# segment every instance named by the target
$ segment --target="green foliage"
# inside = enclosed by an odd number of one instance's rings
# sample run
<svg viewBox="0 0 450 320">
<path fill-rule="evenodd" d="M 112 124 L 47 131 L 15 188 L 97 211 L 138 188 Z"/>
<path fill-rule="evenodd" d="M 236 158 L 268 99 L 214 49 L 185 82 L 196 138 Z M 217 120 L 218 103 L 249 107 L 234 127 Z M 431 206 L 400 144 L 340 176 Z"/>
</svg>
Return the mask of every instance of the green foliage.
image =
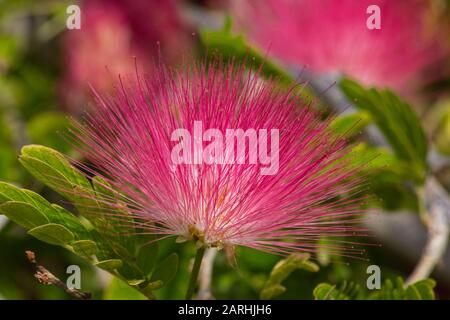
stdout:
<svg viewBox="0 0 450 320">
<path fill-rule="evenodd" d="M 353 282 L 349 282 L 345 281 L 337 288 L 334 286 L 327 283 L 322 283 L 316 286 L 313 292 L 313 294 L 316 300 L 342 300 L 361 299 L 362 297 L 361 289 L 359 285 Z"/>
<path fill-rule="evenodd" d="M 388 210 L 402 209 L 417 210 L 417 197 L 413 188 L 408 188 L 408 184 L 411 180 L 411 172 L 414 170 L 409 163 L 401 160 L 393 154 L 387 148 L 371 146 L 363 141 L 354 145 L 346 160 L 350 160 L 353 167 L 358 168 L 358 171 L 364 174 L 367 182 L 368 192 L 371 195 L 370 200 L 373 205 L 380 206 Z"/>
<path fill-rule="evenodd" d="M 9 201 L 4 203 L 0 207 L 0 212 L 5 215 L 11 220 L 20 225 L 26 228 L 34 228 L 48 223 L 49 221 L 45 215 L 41 213 L 36 209 L 32 206 L 24 202 Z"/>
<path fill-rule="evenodd" d="M 88 257 L 94 256 L 97 252 L 98 248 L 95 242 L 90 240 L 80 240 L 72 243 L 72 247 L 75 253 L 83 257 L 90 258 Z"/>
<path fill-rule="evenodd" d="M 154 238 L 149 236 L 131 237 L 124 234 L 136 234 L 136 230 L 131 226 L 133 221 L 132 217 L 126 218 L 126 209 L 118 213 L 124 215 L 124 219 L 128 219 L 125 227 L 113 219 L 108 219 L 107 213 L 110 214 L 112 210 L 119 210 L 112 203 L 120 200 L 119 194 L 100 178 L 94 176 L 92 183 L 79 171 L 60 153 L 50 148 L 36 145 L 31 145 L 23 148 L 19 159 L 26 169 L 41 182 L 73 202 L 78 212 L 84 217 L 78 217 L 67 210 L 55 204 L 50 203 L 39 195 L 29 190 L 18 188 L 11 184 L 0 182 L 0 212 L 18 224 L 27 229 L 29 234 L 38 239 L 49 244 L 63 246 L 78 255 L 90 261 L 94 265 L 111 273 L 150 298 L 154 298 L 152 291 L 162 288 L 173 278 L 178 269 L 178 256 L 174 253 L 170 255 L 157 264 L 158 258 L 158 245 Z M 96 201 L 96 196 L 105 199 L 106 195 L 109 201 Z"/>
<path fill-rule="evenodd" d="M 63 246 L 67 245 L 74 240 L 74 236 L 72 232 L 62 225 L 58 224 L 46 224 L 34 228 L 28 231 L 29 234 L 42 241 L 50 244 Z"/>
<path fill-rule="evenodd" d="M 261 71 L 265 76 L 277 78 L 280 82 L 287 84 L 293 84 L 294 82 L 288 73 L 271 61 L 254 47 L 250 46 L 245 38 L 243 34 L 234 34 L 232 31 L 232 21 L 230 17 L 228 17 L 223 29 L 218 31 L 214 31 L 203 29 L 200 32 L 200 37 L 203 44 L 209 54 L 213 55 L 213 57 L 219 53 L 220 57 L 226 60 L 234 59 L 237 62 L 243 62 L 247 64 L 247 66 L 256 70 L 261 68 Z"/>
<path fill-rule="evenodd" d="M 75 188 L 91 189 L 90 183 L 79 171 L 75 169 L 63 155 L 56 151 L 47 147 L 35 145 L 32 145 L 23 147 L 19 160 L 24 167 L 36 178 L 44 184 L 48 186 L 68 199 L 76 203 L 79 198 L 76 192 L 74 192 Z"/>
<path fill-rule="evenodd" d="M 175 275 L 178 268 L 178 258 L 177 254 L 173 253 L 170 255 L 159 264 L 157 265 L 153 274 L 151 278 L 151 282 L 154 282 L 159 280 L 162 281 L 162 285 L 169 282 Z"/>
<path fill-rule="evenodd" d="M 274 267 L 271 272 L 269 277 L 264 286 L 260 294 L 260 299 L 266 300 L 271 299 L 285 292 L 286 288 L 280 284 L 296 270 L 301 269 L 311 272 L 317 272 L 319 269 L 318 265 L 310 261 L 309 262 L 310 256 L 309 254 L 293 254 L 285 259 L 279 261 Z"/>
<path fill-rule="evenodd" d="M 71 232 L 72 232 L 77 240 L 84 239 L 89 239 L 90 235 L 86 227 L 82 224 L 80 220 L 67 210 L 55 204 L 51 204 L 39 195 L 29 190 L 18 188 L 8 183 L 0 182 L 0 207 L 1 213 L 7 216 L 12 220 L 27 229 L 37 227 L 49 223 L 60 224 L 64 226 Z"/>
<path fill-rule="evenodd" d="M 94 265 L 104 270 L 109 271 L 114 271 L 121 268 L 123 264 L 122 260 L 118 259 L 108 259 L 110 260 L 105 260 L 94 263 Z"/>
<path fill-rule="evenodd" d="M 372 119 L 370 114 L 365 111 L 361 111 L 355 113 L 337 116 L 331 123 L 331 127 L 335 133 L 341 136 L 346 138 L 350 138 L 360 133 L 367 125 L 371 123 Z"/>
<path fill-rule="evenodd" d="M 389 152 L 386 148 L 378 147 L 372 147 L 366 143 L 362 142 L 353 147 L 351 154 L 352 159 L 355 166 L 362 166 L 363 170 L 374 172 L 375 171 L 389 171 L 393 173 L 397 176 L 402 179 L 409 177 L 410 171 L 410 167 L 404 162 L 399 160 L 396 156 Z"/>
<path fill-rule="evenodd" d="M 147 276 L 152 273 L 153 270 L 155 265 L 157 254 L 158 256 L 158 246 L 154 245 L 154 243 L 148 243 L 150 244 L 145 244 L 140 248 L 138 253 L 137 256 L 137 262 L 136 260 L 137 265 L 145 276 Z"/>
<path fill-rule="evenodd" d="M 433 289 L 436 285 L 435 281 L 431 279 L 427 279 L 419 281 L 406 287 L 402 279 L 399 277 L 393 283 L 390 279 L 386 280 L 384 285 L 382 289 L 369 295 L 367 299 L 374 300 L 435 300 L 435 294 Z"/>
<path fill-rule="evenodd" d="M 433 288 L 435 287 L 435 281 L 431 279 L 422 280 L 408 286 L 405 286 L 404 282 L 400 276 L 393 283 L 389 278 L 385 281 L 380 290 L 368 293 L 363 291 L 359 285 L 352 282 L 343 282 L 339 287 L 326 283 L 322 283 L 316 286 L 313 292 L 313 295 L 316 300 L 348 300 L 352 299 L 357 300 L 434 300 L 435 296 Z"/>
<path fill-rule="evenodd" d="M 427 167 L 426 159 L 427 155 L 427 140 L 419 118 L 415 113 L 409 104 L 402 100 L 391 91 L 387 89 L 381 90 L 373 88 L 366 89 L 354 81 L 347 79 L 343 79 L 340 84 L 342 90 L 349 100 L 351 100 L 358 108 L 369 113 L 390 144 L 396 156 L 401 160 L 408 164 L 412 169 L 410 173 L 413 179 L 419 182 L 423 182 L 425 178 Z"/>
</svg>

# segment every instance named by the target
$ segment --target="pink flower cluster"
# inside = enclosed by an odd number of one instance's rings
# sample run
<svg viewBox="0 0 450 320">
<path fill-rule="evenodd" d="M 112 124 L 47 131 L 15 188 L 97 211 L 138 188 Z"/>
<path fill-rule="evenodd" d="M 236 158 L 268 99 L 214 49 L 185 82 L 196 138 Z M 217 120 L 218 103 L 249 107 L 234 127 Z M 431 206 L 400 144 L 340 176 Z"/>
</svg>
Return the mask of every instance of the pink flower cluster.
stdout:
<svg viewBox="0 0 450 320">
<path fill-rule="evenodd" d="M 79 113 L 86 108 L 86 98 L 88 94 L 88 83 L 101 90 L 111 90 L 113 75 L 128 73 L 134 68 L 133 56 L 142 63 L 161 54 L 166 62 L 176 62 L 181 60 L 183 52 L 190 47 L 190 38 L 189 27 L 183 22 L 175 1 L 141 0 L 126 1 L 116 0 L 90 0 L 81 2 L 81 30 L 67 30 L 64 40 L 64 47 L 65 59 L 64 63 L 65 77 L 61 92 L 67 108 L 75 113 Z M 147 70 L 152 66 L 146 65 L 142 67 Z"/>
<path fill-rule="evenodd" d="M 424 74 L 427 68 L 444 56 L 445 50 L 442 46 L 442 33 L 431 19 L 429 1 L 415 0 L 323 0 L 318 1 L 308 0 L 269 0 L 267 1 L 235 1 L 232 7 L 239 24 L 258 45 L 266 52 L 289 64 L 301 66 L 320 74 L 327 73 L 341 73 L 354 78 L 368 85 L 387 86 L 398 90 L 402 93 L 409 94 L 418 83 L 420 78 L 430 78 L 430 74 Z M 380 9 L 380 29 L 369 29 L 366 22 L 374 12 L 366 9 L 374 5 Z"/>
<path fill-rule="evenodd" d="M 329 120 L 323 121 L 303 99 L 296 88 L 286 91 L 279 89 L 274 82 L 261 80 L 258 75 L 246 72 L 243 66 L 215 64 L 203 64 L 181 69 L 169 69 L 163 65 L 155 66 L 151 77 L 137 75 L 134 80 L 122 78 L 113 96 L 96 94 L 97 107 L 88 114 L 84 122 L 77 124 L 75 134 L 82 153 L 96 168 L 94 172 L 123 194 L 123 202 L 127 204 L 126 218 L 130 215 L 136 218 L 135 226 L 147 233 L 193 239 L 207 246 L 232 247 L 239 245 L 281 254 L 315 251 L 321 236 L 346 237 L 362 231 L 355 224 L 361 215 L 361 197 L 357 195 L 362 182 L 358 168 L 351 164 L 348 145 L 329 130 Z M 200 121 L 205 129 L 214 128 L 224 133 L 228 129 L 279 130 L 279 169 L 275 175 L 260 175 L 263 164 L 246 162 L 240 163 L 192 163 L 173 166 L 171 154 L 176 143 L 170 138 L 173 132 L 181 128 L 193 133 L 194 123 Z M 342 242 L 337 241 L 329 245 L 329 251 L 346 255 L 355 255 L 360 252 Z M 112 213 L 111 219 L 121 219 L 124 207 L 122 203 L 117 211 Z M 96 200 L 116 205 L 111 199 L 101 197 Z M 206 148 L 208 141 L 196 141 Z"/>
</svg>

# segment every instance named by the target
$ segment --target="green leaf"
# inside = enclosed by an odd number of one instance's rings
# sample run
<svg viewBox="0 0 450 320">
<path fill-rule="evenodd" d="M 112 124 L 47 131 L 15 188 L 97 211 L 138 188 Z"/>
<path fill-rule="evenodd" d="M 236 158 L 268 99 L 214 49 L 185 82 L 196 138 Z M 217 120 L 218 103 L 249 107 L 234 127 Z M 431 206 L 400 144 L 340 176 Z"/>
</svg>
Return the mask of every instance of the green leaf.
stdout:
<svg viewBox="0 0 450 320">
<path fill-rule="evenodd" d="M 204 46 L 209 49 L 206 51 L 215 57 L 216 53 L 219 52 L 222 58 L 226 60 L 233 58 L 238 62 L 243 62 L 255 70 L 261 68 L 262 73 L 267 76 L 276 77 L 278 81 L 287 84 L 293 84 L 294 80 L 284 70 L 273 63 L 257 50 L 249 45 L 242 34 L 233 34 L 231 31 L 231 20 L 229 17 L 222 30 L 216 31 L 205 29 L 200 29 L 200 38 Z"/>
<path fill-rule="evenodd" d="M 330 125 L 331 129 L 338 135 L 347 138 L 353 137 L 359 133 L 370 123 L 372 119 L 370 113 L 363 111 L 345 115 L 338 116 L 334 118 Z"/>
<path fill-rule="evenodd" d="M 0 205 L 0 212 L 6 216 L 11 220 L 25 228 L 30 229 L 43 225 L 50 223 L 45 215 L 41 213 L 32 206 L 24 202 L 9 201 Z"/>
<path fill-rule="evenodd" d="M 29 234 L 42 241 L 51 244 L 64 246 L 74 240 L 74 234 L 62 225 L 56 224 L 50 224 L 42 225 L 38 227 L 32 229 L 28 231 Z"/>
<path fill-rule="evenodd" d="M 88 240 L 78 240 L 80 241 L 76 241 L 71 244 L 75 253 L 81 256 L 88 257 L 90 257 L 96 254 L 98 249 L 96 244 L 94 241 Z"/>
<path fill-rule="evenodd" d="M 80 214 L 88 219 L 92 224 L 96 230 L 94 239 L 99 249 L 97 257 L 102 260 L 109 260 L 119 258 L 122 260 L 121 266 L 117 268 L 119 273 L 127 279 L 139 279 L 145 276 L 135 264 L 136 258 L 136 244 L 135 237 L 125 235 L 135 233 L 135 229 L 131 227 L 132 223 L 132 219 L 126 220 L 126 211 L 120 211 L 115 207 L 109 204 L 116 200 L 116 195 L 108 183 L 98 177 L 93 177 L 93 189 L 82 186 L 74 186 L 74 193 L 80 195 L 76 201 L 76 207 Z M 120 219 L 116 219 L 110 215 L 114 213 L 120 214 Z"/>
<path fill-rule="evenodd" d="M 415 179 L 421 182 L 424 180 L 427 167 L 426 161 L 427 153 L 427 140 L 419 118 L 408 103 L 402 100 L 391 91 L 386 89 L 380 90 L 373 88 L 366 89 L 354 81 L 347 79 L 343 79 L 340 84 L 342 90 L 349 100 L 353 101 L 356 107 L 369 113 L 392 147 L 398 158 L 410 164 L 414 168 L 413 172 Z"/>
<path fill-rule="evenodd" d="M 114 200 L 117 200 L 119 196 L 118 193 L 114 191 L 110 184 L 102 178 L 97 176 L 96 176 L 92 178 L 92 183 L 97 196 L 101 199 L 105 200 L 105 202 L 114 202 Z"/>
<path fill-rule="evenodd" d="M 143 279 L 144 275 L 142 271 L 138 268 L 134 262 L 135 258 L 135 257 L 128 257 L 120 256 L 123 257 L 123 263 L 120 269 L 118 269 L 119 274 L 123 277 L 128 280 L 133 281 L 137 279 Z"/>
<path fill-rule="evenodd" d="M 156 260 L 158 252 L 158 245 L 156 242 L 152 242 L 141 247 L 138 253 L 137 258 L 137 264 L 145 276 L 148 276 L 153 270 Z"/>
<path fill-rule="evenodd" d="M 447 99 L 433 106 L 431 113 L 432 116 L 431 121 L 436 123 L 436 127 L 434 131 L 433 135 L 435 139 L 435 144 L 438 151 L 444 155 L 450 156 L 450 99 Z"/>
<path fill-rule="evenodd" d="M 145 289 L 151 291 L 159 289 L 163 287 L 164 285 L 163 281 L 159 280 L 152 282 L 149 283 Z"/>
<path fill-rule="evenodd" d="M 410 285 L 405 288 L 404 282 L 402 278 L 398 277 L 393 283 L 390 279 L 387 279 L 380 290 L 369 295 L 368 299 L 375 300 L 434 300 L 435 296 L 433 288 L 435 287 L 435 281 L 431 279 L 425 279 Z"/>
<path fill-rule="evenodd" d="M 0 204 L 8 201 L 25 202 L 31 205 L 41 212 L 45 214 L 52 210 L 50 205 L 43 197 L 38 194 L 26 189 L 21 189 L 11 184 L 3 182 L 0 182 Z"/>
<path fill-rule="evenodd" d="M 275 297 L 280 295 L 286 291 L 286 288 L 283 286 L 279 284 L 276 284 L 269 287 L 263 289 L 260 294 L 260 299 L 263 300 L 269 300 Z"/>
<path fill-rule="evenodd" d="M 32 207 L 40 214 L 45 216 L 47 220 L 46 223 L 54 223 L 63 225 L 71 231 L 75 235 L 76 239 L 89 239 L 90 235 L 88 231 L 76 216 L 65 209 L 55 204 L 51 204 L 40 195 L 29 190 L 19 188 L 11 184 L 0 182 L 0 204 L 9 201 L 25 203 Z M 26 228 L 31 228 L 36 226 L 28 227 Z"/>
<path fill-rule="evenodd" d="M 420 281 L 419 281 L 409 286 L 406 290 L 406 297 L 411 300 L 434 300 L 435 296 L 433 288 L 435 287 L 436 283 L 434 280 L 430 279 L 425 279 Z"/>
<path fill-rule="evenodd" d="M 370 200 L 388 211 L 393 210 L 407 209 L 414 212 L 418 210 L 417 206 L 418 202 L 417 196 L 415 192 L 405 185 L 411 180 L 411 174 L 414 170 L 413 166 L 397 157 L 386 149 L 382 148 L 373 147 L 365 143 L 358 143 L 352 150 L 348 156 L 353 166 L 358 167 L 360 172 L 366 176 L 371 195 Z"/>
<path fill-rule="evenodd" d="M 78 170 L 74 168 L 64 156 L 58 152 L 50 148 L 37 145 L 30 145 L 22 148 L 22 152 L 19 158 L 19 160 L 22 164 L 33 176 L 46 185 L 75 203 L 78 198 L 77 194 L 73 191 L 75 187 L 91 190 L 91 186 L 88 180 Z"/>
<path fill-rule="evenodd" d="M 146 279 L 132 279 L 134 280 L 129 280 L 127 281 L 129 285 L 135 287 L 133 286 L 138 286 L 146 281 L 144 280 Z"/>
<path fill-rule="evenodd" d="M 387 279 L 382 285 L 380 290 L 372 291 L 369 293 L 362 291 L 360 286 L 352 282 L 344 282 L 338 286 L 336 286 L 326 283 L 321 283 L 314 289 L 313 293 L 315 300 L 398 300 L 431 300 L 435 299 L 435 295 L 433 289 L 435 285 L 435 281 L 431 279 L 426 279 L 406 287 L 402 278 L 398 277 L 394 281 Z"/>
<path fill-rule="evenodd" d="M 73 232 L 77 240 L 86 240 L 91 238 L 91 235 L 87 228 L 81 223 L 80 219 L 64 208 L 56 204 L 51 204 L 53 211 L 49 214 L 49 218 L 52 223 L 62 224 L 72 232 Z"/>
<path fill-rule="evenodd" d="M 127 236 L 127 234 L 133 234 L 137 231 L 132 227 L 133 221 L 131 216 L 127 217 L 127 211 L 118 209 L 119 206 L 110 205 L 110 203 L 119 202 L 120 196 L 112 187 L 109 183 L 96 175 L 92 180 L 96 200 L 89 198 L 85 198 L 81 203 L 83 207 L 79 206 L 78 210 L 83 213 L 95 224 L 100 225 L 99 231 L 103 236 L 107 238 L 110 245 L 119 255 L 135 258 L 136 246 L 136 237 Z M 112 219 L 110 215 L 117 212 L 121 219 Z M 90 207 L 92 209 L 85 209 Z"/>
<path fill-rule="evenodd" d="M 286 279 L 294 270 L 299 269 L 304 269 L 311 272 L 316 272 L 320 269 L 317 265 L 309 261 L 310 255 L 308 254 L 293 254 L 284 259 L 279 261 L 272 270 L 269 277 L 268 282 L 276 283 L 280 283 Z"/>
<path fill-rule="evenodd" d="M 108 259 L 110 260 L 105 260 L 94 263 L 94 265 L 102 269 L 109 271 L 113 271 L 122 267 L 123 263 L 122 260 L 118 259 Z"/>
<path fill-rule="evenodd" d="M 319 269 L 318 265 L 310 261 L 309 262 L 310 254 L 292 254 L 285 259 L 280 260 L 274 267 L 271 272 L 268 279 L 265 284 L 260 294 L 260 299 L 269 299 L 273 298 L 277 295 L 282 293 L 286 290 L 281 284 L 292 272 L 298 269 L 302 269 L 311 272 L 317 272 Z"/>
<path fill-rule="evenodd" d="M 373 147 L 363 142 L 356 145 L 352 150 L 350 154 L 354 166 L 360 166 L 362 170 L 372 172 L 377 174 L 382 171 L 394 173 L 398 178 L 407 179 L 411 177 L 411 171 L 415 169 L 408 163 L 399 159 L 385 148 L 379 147 Z"/>
<path fill-rule="evenodd" d="M 163 282 L 163 285 L 166 285 L 175 275 L 178 269 L 178 256 L 176 253 L 172 253 L 166 258 L 156 266 L 154 273 L 153 273 L 151 278 L 151 282 L 154 282 L 159 280 Z"/>
<path fill-rule="evenodd" d="M 361 289 L 359 285 L 353 282 L 343 281 L 338 287 L 325 283 L 320 284 L 314 289 L 313 294 L 316 300 L 360 300 L 365 298 L 364 294 Z"/>
</svg>

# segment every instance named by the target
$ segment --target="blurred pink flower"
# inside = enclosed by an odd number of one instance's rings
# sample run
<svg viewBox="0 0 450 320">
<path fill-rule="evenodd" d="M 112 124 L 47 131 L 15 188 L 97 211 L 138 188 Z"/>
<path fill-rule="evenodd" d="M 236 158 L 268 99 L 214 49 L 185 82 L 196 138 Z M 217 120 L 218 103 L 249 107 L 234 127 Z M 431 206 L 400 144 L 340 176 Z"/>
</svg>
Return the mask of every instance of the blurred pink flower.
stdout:
<svg viewBox="0 0 450 320">
<path fill-rule="evenodd" d="M 118 206 L 117 211 L 111 215 L 110 219 L 134 216 L 136 227 L 148 233 L 196 240 L 207 246 L 233 248 L 237 245 L 283 254 L 294 252 L 315 252 L 318 239 L 323 236 L 344 237 L 359 234 L 361 230 L 356 224 L 362 213 L 360 206 L 362 197 L 358 193 L 362 180 L 357 168 L 351 165 L 348 157 L 350 150 L 345 141 L 336 137 L 329 129 L 329 121 L 324 121 L 292 90 L 283 92 L 271 81 L 262 81 L 257 75 L 246 73 L 243 67 L 229 65 L 222 67 L 217 63 L 212 65 L 170 70 L 162 66 L 155 67 L 151 78 L 138 76 L 135 82 L 124 78 L 113 96 L 97 95 L 97 107 L 88 114 L 85 123 L 77 123 L 74 137 L 83 155 L 96 168 L 92 174 L 100 176 L 124 195 L 120 205 L 111 199 L 97 196 L 96 200 Z M 274 149 L 272 132 L 279 132 L 278 170 L 272 174 L 262 174 L 261 169 L 268 166 L 262 162 L 251 164 L 251 135 L 244 137 L 246 152 L 242 163 L 207 162 L 208 156 L 203 153 L 203 162 L 175 164 L 172 150 L 181 142 L 173 138 L 173 133 L 182 128 L 193 135 L 199 120 L 202 126 L 203 140 L 195 138 L 189 150 L 198 142 L 203 150 L 218 140 L 217 136 L 205 142 L 206 129 L 213 129 L 224 134 L 230 129 L 254 130 L 260 134 L 265 129 L 272 134 L 264 150 L 259 139 L 258 153 L 272 153 Z M 344 242 L 336 240 L 327 248 L 333 253 L 355 256 L 361 252 Z M 233 141 L 232 154 L 239 155 L 238 143 Z M 123 216 L 123 203 L 127 203 L 127 213 Z"/>
<path fill-rule="evenodd" d="M 175 1 L 141 0 L 126 1 L 114 0 L 91 0 L 82 2 L 81 9 L 81 30 L 68 30 L 64 39 L 65 69 L 65 78 L 61 91 L 67 107 L 77 114 L 85 108 L 88 83 L 100 90 L 111 88 L 111 78 L 128 70 L 133 70 L 136 56 L 138 64 L 148 71 L 150 66 L 144 64 L 148 60 L 157 56 L 161 53 L 163 60 L 172 63 L 179 62 L 190 48 L 190 35 L 189 28 L 181 19 Z"/>
<path fill-rule="evenodd" d="M 387 86 L 407 93 L 420 82 L 421 73 L 443 56 L 444 51 L 440 43 L 443 39 L 431 21 L 428 1 L 419 0 L 270 0 L 266 1 L 234 1 L 232 7 L 240 26 L 244 28 L 252 40 L 258 43 L 263 50 L 287 63 L 303 66 L 316 73 L 343 73 L 368 85 Z M 381 29 L 369 30 L 365 24 L 371 13 L 365 13 L 370 5 L 377 5 L 381 11 Z"/>
</svg>

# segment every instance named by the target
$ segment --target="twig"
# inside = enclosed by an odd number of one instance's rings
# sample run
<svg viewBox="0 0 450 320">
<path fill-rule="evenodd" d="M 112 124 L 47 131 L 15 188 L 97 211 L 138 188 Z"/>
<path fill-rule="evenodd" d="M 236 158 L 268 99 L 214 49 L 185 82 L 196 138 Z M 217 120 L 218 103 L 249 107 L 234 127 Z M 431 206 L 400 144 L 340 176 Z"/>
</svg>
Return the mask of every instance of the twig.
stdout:
<svg viewBox="0 0 450 320">
<path fill-rule="evenodd" d="M 217 249 L 213 248 L 209 248 L 206 252 L 200 272 L 199 277 L 199 290 L 197 296 L 197 300 L 210 300 L 214 298 L 211 292 L 211 285 L 213 269 L 214 261 L 217 253 Z"/>
<path fill-rule="evenodd" d="M 55 276 L 48 270 L 44 267 L 38 264 L 37 265 L 36 257 L 35 253 L 31 251 L 25 251 L 27 259 L 31 263 L 35 265 L 36 269 L 35 278 L 41 283 L 45 285 L 55 285 L 62 289 L 74 298 L 79 299 L 86 300 L 91 299 L 91 294 L 86 292 L 78 291 L 80 290 L 70 288 L 62 281 Z"/>
<path fill-rule="evenodd" d="M 446 192 L 434 177 L 429 177 L 425 185 L 423 197 L 424 197 L 426 210 L 425 223 L 428 229 L 428 238 L 427 243 L 420 259 L 414 270 L 406 282 L 406 286 L 428 277 L 444 255 L 448 243 L 449 233 L 449 220 L 448 216 L 450 213 L 450 201 Z"/>
</svg>

